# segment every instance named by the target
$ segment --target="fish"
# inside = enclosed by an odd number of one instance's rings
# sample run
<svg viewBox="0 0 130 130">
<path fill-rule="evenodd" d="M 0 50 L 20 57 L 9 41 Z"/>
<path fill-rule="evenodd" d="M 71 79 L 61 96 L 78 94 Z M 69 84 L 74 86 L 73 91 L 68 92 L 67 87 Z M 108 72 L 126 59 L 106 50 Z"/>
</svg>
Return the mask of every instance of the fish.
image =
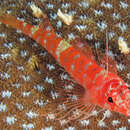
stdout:
<svg viewBox="0 0 130 130">
<path fill-rule="evenodd" d="M 91 54 L 86 51 L 81 51 L 79 48 L 81 47 L 76 47 L 74 43 L 75 41 L 70 42 L 58 36 L 57 35 L 52 27 L 50 22 L 47 17 L 47 16 L 43 18 L 41 23 L 38 25 L 32 25 L 20 20 L 19 20 L 14 16 L 13 16 L 6 14 L 1 14 L 0 17 L 0 22 L 7 25 L 19 30 L 21 30 L 24 34 L 28 36 L 43 46 L 48 52 L 52 54 L 52 55 L 65 70 L 72 76 L 75 81 L 83 87 L 83 90 L 82 97 L 80 93 L 79 96 L 80 95 L 77 100 L 77 97 L 72 97 L 73 101 L 74 100 L 73 104 L 69 102 L 69 100 L 63 103 L 65 103 L 69 106 L 70 110 L 65 115 L 60 118 L 56 118 L 58 119 L 62 119 L 71 112 L 75 109 L 79 109 L 81 113 L 85 114 L 84 118 L 80 118 L 81 119 L 88 118 L 95 109 L 95 106 L 99 106 L 99 107 L 120 113 L 126 116 L 130 116 L 130 90 L 128 84 L 125 83 L 116 73 L 110 72 L 106 70 L 96 62 Z M 77 116 L 75 115 L 68 118 L 70 120 L 78 118 L 80 115 Z M 60 90 L 63 95 L 64 95 L 64 91 Z M 77 94 L 81 92 L 78 91 L 77 89 Z M 81 45 L 80 43 L 79 46 Z M 69 96 L 68 99 L 70 98 Z"/>
</svg>

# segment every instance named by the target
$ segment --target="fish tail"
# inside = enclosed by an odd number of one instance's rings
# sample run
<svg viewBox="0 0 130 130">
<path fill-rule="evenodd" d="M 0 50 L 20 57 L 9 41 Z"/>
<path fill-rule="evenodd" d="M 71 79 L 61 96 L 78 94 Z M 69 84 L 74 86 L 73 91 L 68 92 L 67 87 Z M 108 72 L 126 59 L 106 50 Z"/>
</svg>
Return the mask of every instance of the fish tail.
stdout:
<svg viewBox="0 0 130 130">
<path fill-rule="evenodd" d="M 27 35 L 29 35 L 30 32 L 32 27 L 34 26 L 29 24 L 28 24 L 22 21 L 17 19 L 15 16 L 12 16 L 7 14 L 3 14 L 1 15 L 0 16 L 0 22 L 4 24 L 8 25 L 19 30 L 20 30 Z"/>
<path fill-rule="evenodd" d="M 0 15 L 0 22 L 7 25 L 11 26 L 11 27 L 19 30 L 23 33 L 30 37 L 39 43 L 43 46 L 57 59 L 58 57 L 56 53 L 57 53 L 56 51 L 59 44 L 62 39 L 63 38 L 57 37 L 57 36 L 52 27 L 48 19 L 43 19 L 43 20 L 40 24 L 35 26 L 36 25 L 32 25 L 20 20 L 19 20 L 14 16 L 12 16 L 7 14 L 4 14 Z"/>
</svg>

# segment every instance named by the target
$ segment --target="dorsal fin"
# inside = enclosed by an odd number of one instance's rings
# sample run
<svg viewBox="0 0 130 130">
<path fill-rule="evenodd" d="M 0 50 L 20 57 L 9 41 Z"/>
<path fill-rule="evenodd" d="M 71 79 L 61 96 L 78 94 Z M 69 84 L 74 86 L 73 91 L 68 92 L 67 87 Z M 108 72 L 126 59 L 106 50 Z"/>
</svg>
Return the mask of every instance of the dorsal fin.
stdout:
<svg viewBox="0 0 130 130">
<path fill-rule="evenodd" d="M 98 64 L 105 69 L 107 68 L 107 64 L 106 63 L 108 62 L 108 70 L 109 72 L 117 74 L 116 61 L 111 57 L 107 55 L 108 57 L 108 59 L 106 59 L 106 54 L 98 50 L 99 51 L 96 51 L 98 57 L 97 60 L 97 64 Z M 107 60 L 108 60 L 109 61 L 107 61 Z"/>
<path fill-rule="evenodd" d="M 95 62 L 95 58 L 92 51 L 91 47 L 89 46 L 87 42 L 83 41 L 80 40 L 80 38 L 76 38 L 75 40 L 70 42 L 75 48 L 86 56 L 90 59 Z"/>
<path fill-rule="evenodd" d="M 96 52 L 98 57 L 98 61 L 96 60 L 97 58 L 95 58 L 95 56 L 93 54 L 92 48 L 90 47 L 88 43 L 84 41 L 83 43 L 80 39 L 81 38 L 76 38 L 75 40 L 70 42 L 74 47 L 90 59 L 94 62 L 98 64 L 105 69 L 107 68 L 107 64 L 106 64 L 108 61 L 108 71 L 113 73 L 117 74 L 116 63 L 116 61 L 114 59 L 107 55 L 108 56 L 108 60 L 106 57 L 106 54 L 98 50 Z"/>
</svg>

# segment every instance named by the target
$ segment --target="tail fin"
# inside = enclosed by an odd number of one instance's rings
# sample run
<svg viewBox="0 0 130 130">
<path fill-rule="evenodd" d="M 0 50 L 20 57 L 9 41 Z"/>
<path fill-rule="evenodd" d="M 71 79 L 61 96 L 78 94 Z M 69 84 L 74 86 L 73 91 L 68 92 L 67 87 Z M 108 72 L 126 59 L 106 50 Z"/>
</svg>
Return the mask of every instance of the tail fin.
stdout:
<svg viewBox="0 0 130 130">
<path fill-rule="evenodd" d="M 15 17 L 7 14 L 4 14 L 0 15 L 0 22 L 4 24 L 8 25 L 16 29 L 20 30 L 24 33 L 28 35 L 29 35 L 30 32 L 32 27 L 34 26 L 32 25 L 31 25 L 19 20 Z"/>
</svg>

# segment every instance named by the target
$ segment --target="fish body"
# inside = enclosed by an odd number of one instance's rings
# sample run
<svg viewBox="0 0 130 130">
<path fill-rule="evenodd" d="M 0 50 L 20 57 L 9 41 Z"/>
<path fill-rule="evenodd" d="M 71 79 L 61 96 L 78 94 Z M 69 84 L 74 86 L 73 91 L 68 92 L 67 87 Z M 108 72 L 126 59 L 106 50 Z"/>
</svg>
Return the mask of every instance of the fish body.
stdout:
<svg viewBox="0 0 130 130">
<path fill-rule="evenodd" d="M 36 26 L 28 24 L 22 21 L 18 20 L 14 17 L 9 15 L 1 15 L 0 18 L 0 22 L 7 24 L 13 27 L 20 30 L 27 35 L 39 43 L 46 48 L 46 50 L 52 54 L 59 63 L 60 65 L 64 67 L 67 72 L 74 78 L 76 82 L 83 86 L 85 91 L 83 96 L 80 99 L 81 103 L 86 104 L 84 105 L 91 104 L 98 105 L 98 106 L 112 110 L 123 114 L 127 116 L 130 116 L 130 90 L 126 84 L 119 76 L 115 74 L 110 72 L 106 72 L 106 70 L 98 65 L 91 57 L 87 57 L 84 53 L 81 52 L 68 42 L 63 39 L 62 38 L 57 36 L 48 20 L 43 21 L 43 27 L 42 25 Z"/>
</svg>

